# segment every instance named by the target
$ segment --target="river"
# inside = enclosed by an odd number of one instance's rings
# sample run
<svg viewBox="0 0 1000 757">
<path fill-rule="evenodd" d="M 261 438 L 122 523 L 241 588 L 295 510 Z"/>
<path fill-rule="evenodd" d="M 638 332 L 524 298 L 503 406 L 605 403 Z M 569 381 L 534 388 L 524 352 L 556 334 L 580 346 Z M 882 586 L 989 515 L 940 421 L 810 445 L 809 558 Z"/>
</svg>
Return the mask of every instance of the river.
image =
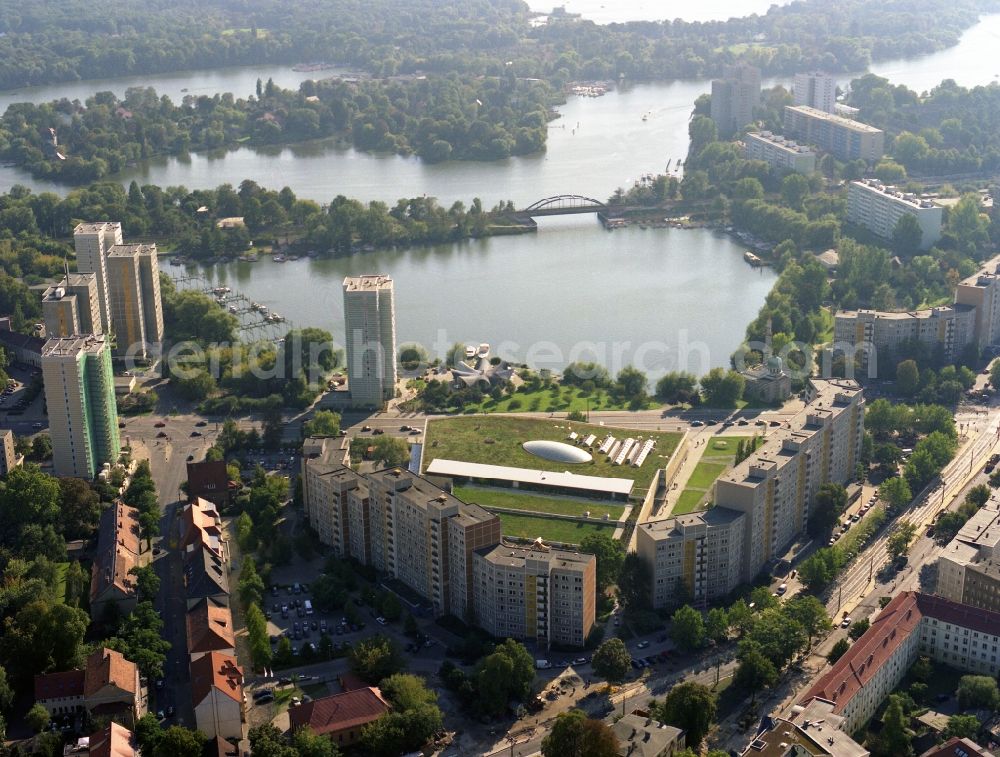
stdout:
<svg viewBox="0 0 1000 757">
<path fill-rule="evenodd" d="M 634 361 L 654 375 L 671 366 L 702 372 L 709 366 L 724 365 L 773 284 L 774 273 L 750 269 L 742 260 L 741 249 L 729 239 L 704 230 L 628 229 L 605 233 L 591 217 L 544 220 L 538 234 L 403 251 L 382 252 L 341 260 L 243 263 L 209 269 L 209 275 L 266 304 L 301 325 L 315 325 L 342 333 L 341 277 L 350 273 L 382 271 L 396 279 L 399 341 L 418 341 L 431 347 L 456 341 L 518 342 L 510 355 L 542 367 L 561 367 L 566 361 L 588 356 L 572 352 L 581 339 L 594 339 L 605 352 L 593 356 L 613 369 Z M 432 195 L 446 204 L 479 196 L 487 206 L 510 198 L 520 206 L 557 193 L 580 194 L 602 199 L 646 173 L 660 172 L 687 152 L 687 123 L 694 98 L 710 89 L 709 81 L 630 84 L 599 98 L 570 98 L 550 127 L 548 149 L 542 154 L 487 163 L 455 162 L 431 165 L 411 157 L 369 154 L 319 143 L 262 151 L 247 148 L 151 161 L 116 178 L 156 184 L 208 188 L 249 178 L 269 187 L 289 186 L 300 196 L 325 202 L 337 195 L 391 202 L 402 196 Z M 221 91 L 250 95 L 259 77 L 289 88 L 318 74 L 292 71 L 290 67 L 245 67 L 212 71 L 56 85 L 0 96 L 0 108 L 17 99 L 81 98 L 104 88 L 121 93 L 129 86 L 153 86 L 172 97 Z M 986 65 L 1000 37 L 1000 15 L 993 15 L 966 32 L 958 46 L 917 60 L 884 62 L 872 70 L 921 91 L 949 77 L 967 86 L 991 82 L 996 74 Z M 65 193 L 66 187 L 36 181 L 20 170 L 0 167 L 0 188 L 14 183 Z M 604 3 L 618 11 L 617 21 L 653 7 L 650 2 Z M 765 4 L 717 1 L 714 7 L 763 12 Z M 689 361 L 678 357 L 681 340 L 705 346 Z M 549 342 L 556 353 L 545 360 L 527 348 Z M 580 13 L 589 0 L 577 0 Z"/>
</svg>

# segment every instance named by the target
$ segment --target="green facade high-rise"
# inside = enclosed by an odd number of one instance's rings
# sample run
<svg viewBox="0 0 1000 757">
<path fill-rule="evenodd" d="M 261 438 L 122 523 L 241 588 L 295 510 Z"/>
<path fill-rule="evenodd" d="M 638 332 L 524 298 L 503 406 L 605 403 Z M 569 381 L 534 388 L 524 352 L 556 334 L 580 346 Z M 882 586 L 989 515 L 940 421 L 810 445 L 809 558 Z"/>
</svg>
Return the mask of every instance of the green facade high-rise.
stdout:
<svg viewBox="0 0 1000 757">
<path fill-rule="evenodd" d="M 110 348 L 103 335 L 79 335 L 48 340 L 42 350 L 42 369 L 53 450 L 54 472 L 58 475 L 94 479 L 105 463 L 112 463 L 118 459 L 121 450 Z"/>
</svg>

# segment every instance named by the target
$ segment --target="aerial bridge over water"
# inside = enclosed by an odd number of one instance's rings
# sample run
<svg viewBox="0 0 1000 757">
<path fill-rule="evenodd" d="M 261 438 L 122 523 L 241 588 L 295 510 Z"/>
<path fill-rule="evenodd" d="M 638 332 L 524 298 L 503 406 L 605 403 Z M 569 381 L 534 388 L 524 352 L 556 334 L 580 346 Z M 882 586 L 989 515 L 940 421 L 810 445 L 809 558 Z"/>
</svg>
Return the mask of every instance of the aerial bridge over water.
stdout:
<svg viewBox="0 0 1000 757">
<path fill-rule="evenodd" d="M 581 195 L 563 194 L 542 199 L 522 209 L 515 210 L 512 215 L 522 222 L 528 224 L 533 224 L 535 218 L 553 216 L 588 214 L 597 214 L 602 223 L 609 227 L 621 225 L 623 217 L 628 211 L 640 209 L 625 205 L 614 205 Z"/>
</svg>

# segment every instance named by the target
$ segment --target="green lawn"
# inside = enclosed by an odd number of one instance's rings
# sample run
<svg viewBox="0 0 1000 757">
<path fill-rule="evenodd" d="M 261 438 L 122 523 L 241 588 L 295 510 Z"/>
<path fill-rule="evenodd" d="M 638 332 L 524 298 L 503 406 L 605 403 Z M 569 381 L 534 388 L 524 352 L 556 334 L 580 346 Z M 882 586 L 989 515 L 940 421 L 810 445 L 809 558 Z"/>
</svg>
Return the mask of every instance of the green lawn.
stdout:
<svg viewBox="0 0 1000 757">
<path fill-rule="evenodd" d="M 706 492 L 690 489 L 686 489 L 681 494 L 671 512 L 672 515 L 680 515 L 689 513 L 695 511 Z"/>
<path fill-rule="evenodd" d="M 619 429 L 555 419 L 539 419 L 504 416 L 481 416 L 437 419 L 428 423 L 424 454 L 425 466 L 437 458 L 560 472 L 570 468 L 575 473 L 594 476 L 634 479 L 636 490 L 647 489 L 656 471 L 664 466 L 679 442 L 681 434 Z M 596 455 L 591 463 L 569 466 L 564 463 L 548 461 L 525 452 L 521 443 L 535 439 L 565 441 L 571 429 L 581 435 L 594 433 L 601 441 L 609 432 L 618 438 L 657 439 L 657 446 L 639 469 L 628 466 L 614 466 L 602 456 Z"/>
<path fill-rule="evenodd" d="M 598 390 L 586 395 L 580 387 L 554 385 L 554 388 L 542 388 L 532 392 L 520 390 L 498 402 L 487 396 L 479 405 L 466 407 L 465 412 L 469 412 L 470 408 L 476 412 L 494 413 L 519 412 L 581 412 L 601 410 L 629 410 L 628 403 L 614 402 L 606 391 Z M 650 400 L 645 407 L 650 408 L 658 406 L 655 401 Z"/>
<path fill-rule="evenodd" d="M 746 442 L 749 438 L 744 436 L 727 436 L 724 435 L 712 437 L 702 456 L 702 460 L 718 458 L 727 459 L 731 463 L 735 457 L 739 442 L 742 441 Z"/>
<path fill-rule="evenodd" d="M 614 532 L 614 526 L 595 523 L 579 523 L 533 516 L 527 516 L 500 514 L 502 533 L 507 536 L 513 536 L 531 539 L 540 537 L 546 540 L 561 542 L 571 544 L 578 544 L 582 538 L 591 533 L 604 533 L 611 537 Z"/>
<path fill-rule="evenodd" d="M 574 516 L 583 516 L 584 512 L 590 511 L 591 518 L 600 519 L 607 513 L 613 522 L 622 516 L 623 505 L 592 500 L 566 497 L 551 497 L 504 488 L 468 486 L 455 486 L 453 492 L 456 497 L 466 502 L 475 503 L 487 508 L 497 507 Z"/>
<path fill-rule="evenodd" d="M 723 463 L 703 462 L 699 462 L 692 473 L 687 483 L 687 489 L 699 489 L 705 491 L 711 488 L 715 481 L 728 466 Z"/>
</svg>

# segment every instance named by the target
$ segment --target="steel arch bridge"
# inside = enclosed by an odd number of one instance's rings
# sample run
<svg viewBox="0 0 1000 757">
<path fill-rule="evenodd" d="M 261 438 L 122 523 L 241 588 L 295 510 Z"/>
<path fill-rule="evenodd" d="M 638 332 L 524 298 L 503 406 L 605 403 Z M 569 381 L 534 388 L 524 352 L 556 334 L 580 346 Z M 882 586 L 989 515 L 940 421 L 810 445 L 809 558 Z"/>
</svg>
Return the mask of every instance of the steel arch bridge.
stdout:
<svg viewBox="0 0 1000 757">
<path fill-rule="evenodd" d="M 607 212 L 611 208 L 605 203 L 592 198 L 580 195 L 558 195 L 540 200 L 521 210 L 517 211 L 518 215 L 533 216 Z"/>
</svg>

